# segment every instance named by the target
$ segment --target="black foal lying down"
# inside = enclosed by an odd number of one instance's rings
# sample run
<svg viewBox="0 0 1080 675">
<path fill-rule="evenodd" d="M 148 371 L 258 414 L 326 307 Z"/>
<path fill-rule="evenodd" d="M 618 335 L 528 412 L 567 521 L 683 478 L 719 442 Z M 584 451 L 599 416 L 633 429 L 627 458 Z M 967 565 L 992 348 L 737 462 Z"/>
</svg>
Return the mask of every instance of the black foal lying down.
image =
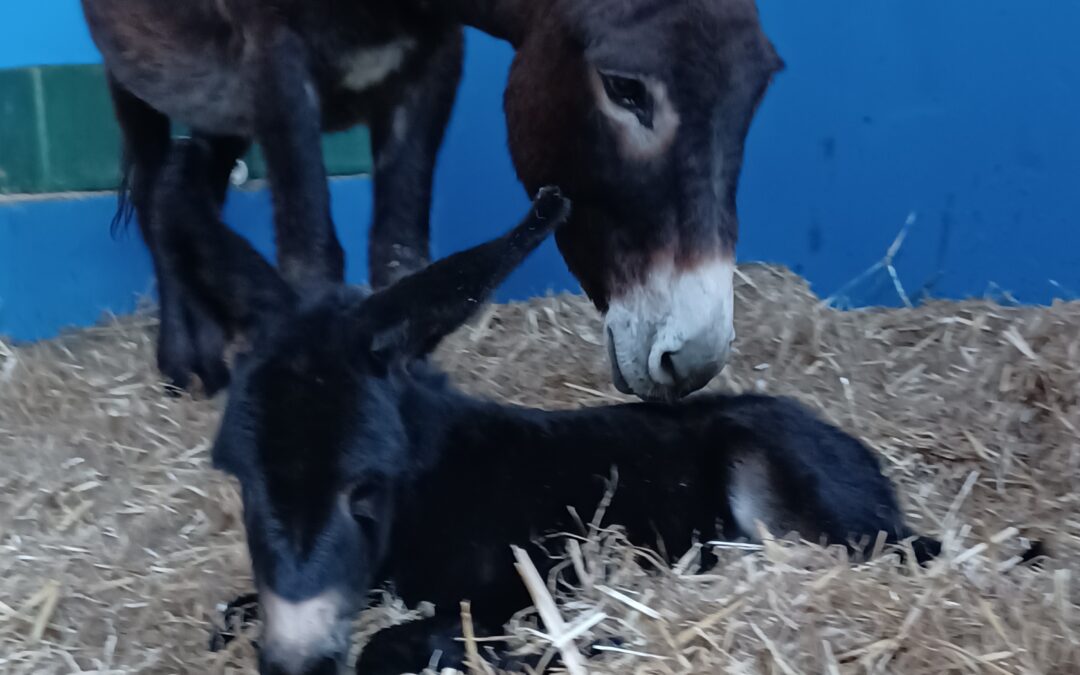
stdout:
<svg viewBox="0 0 1080 675">
<path fill-rule="evenodd" d="M 632 541 L 680 555 L 698 539 L 758 537 L 757 521 L 776 534 L 798 531 L 804 538 L 842 544 L 873 541 L 881 531 L 890 543 L 912 536 L 875 456 L 866 446 L 792 401 L 761 396 L 703 396 L 678 405 L 640 403 L 567 412 L 545 412 L 472 399 L 454 390 L 424 359 L 442 338 L 462 324 L 516 265 L 567 217 L 569 205 L 554 188 L 542 190 L 526 220 L 501 238 L 449 257 L 371 296 L 345 286 L 303 301 L 249 245 L 218 222 L 210 186 L 186 201 L 174 198 L 181 190 L 159 190 L 158 233 L 171 265 L 227 330 L 245 334 L 251 350 L 239 359 L 213 455 L 215 465 L 238 478 L 263 623 L 259 664 L 263 673 L 336 673 L 348 650 L 349 625 L 373 587 L 390 581 L 408 604 L 429 601 L 437 606 L 434 619 L 383 631 L 365 651 L 358 665 L 360 674 L 417 672 L 426 666 L 435 647 L 452 653 L 460 600 L 469 599 L 477 626 L 494 631 L 530 601 L 512 563 L 510 544 L 529 547 L 537 535 L 576 529 L 568 506 L 581 515 L 594 512 L 614 466 L 620 478 L 606 517 L 624 528 Z M 189 143 L 175 148 L 165 179 L 179 184 L 198 185 L 206 160 L 200 146 Z M 937 542 L 916 537 L 913 548 L 921 559 L 937 553 Z"/>
</svg>

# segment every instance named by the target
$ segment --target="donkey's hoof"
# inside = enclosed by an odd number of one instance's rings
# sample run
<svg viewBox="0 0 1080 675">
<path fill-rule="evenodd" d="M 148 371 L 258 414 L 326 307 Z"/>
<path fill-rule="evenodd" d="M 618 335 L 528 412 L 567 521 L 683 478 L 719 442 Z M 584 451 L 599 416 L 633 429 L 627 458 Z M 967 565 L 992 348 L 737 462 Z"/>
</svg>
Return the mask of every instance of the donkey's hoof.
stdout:
<svg viewBox="0 0 1080 675">
<path fill-rule="evenodd" d="M 209 358 L 197 368 L 194 374 L 199 378 L 204 395 L 209 398 L 228 387 L 230 380 L 230 372 L 222 358 Z"/>
<path fill-rule="evenodd" d="M 185 392 L 194 394 L 198 390 L 209 399 L 229 385 L 230 374 L 222 355 L 195 355 L 191 349 L 183 349 L 178 351 L 165 349 L 163 344 L 159 352 L 158 368 L 164 382 L 165 392 L 171 397 L 181 397 Z M 202 386 L 195 387 L 196 381 Z"/>
<path fill-rule="evenodd" d="M 165 392 L 172 397 L 179 397 L 192 390 L 194 370 L 194 357 L 190 345 L 186 343 L 180 343 L 174 340 L 161 340 L 158 345 L 157 364 L 159 372 L 164 383 Z"/>
<path fill-rule="evenodd" d="M 166 392 L 172 396 L 179 396 L 186 392 L 195 393 L 195 379 L 201 384 L 201 392 L 207 397 L 211 397 L 228 386 L 230 379 L 230 373 L 224 358 L 226 339 L 222 330 L 204 313 L 192 311 L 192 306 L 180 305 L 184 310 L 177 310 L 178 305 L 169 305 L 168 312 L 163 311 L 158 338 L 157 362 L 159 371 L 166 384 Z"/>
</svg>

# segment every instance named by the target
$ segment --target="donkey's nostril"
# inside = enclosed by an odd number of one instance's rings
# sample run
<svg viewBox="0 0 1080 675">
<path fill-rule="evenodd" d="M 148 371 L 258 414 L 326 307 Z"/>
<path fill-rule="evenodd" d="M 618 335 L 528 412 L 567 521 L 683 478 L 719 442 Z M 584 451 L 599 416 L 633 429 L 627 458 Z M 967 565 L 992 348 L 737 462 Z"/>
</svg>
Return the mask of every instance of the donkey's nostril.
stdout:
<svg viewBox="0 0 1080 675">
<path fill-rule="evenodd" d="M 703 387 L 718 373 L 727 357 L 726 350 L 720 352 L 707 340 L 692 340 L 674 344 L 661 344 L 655 345 L 649 360 L 649 376 L 657 386 L 663 388 L 667 396 L 679 397 L 684 396 Z"/>
<path fill-rule="evenodd" d="M 648 359 L 648 375 L 654 385 L 667 389 L 675 388 L 680 381 L 679 354 L 683 348 L 679 342 L 672 340 L 660 340 L 651 347 Z"/>
</svg>

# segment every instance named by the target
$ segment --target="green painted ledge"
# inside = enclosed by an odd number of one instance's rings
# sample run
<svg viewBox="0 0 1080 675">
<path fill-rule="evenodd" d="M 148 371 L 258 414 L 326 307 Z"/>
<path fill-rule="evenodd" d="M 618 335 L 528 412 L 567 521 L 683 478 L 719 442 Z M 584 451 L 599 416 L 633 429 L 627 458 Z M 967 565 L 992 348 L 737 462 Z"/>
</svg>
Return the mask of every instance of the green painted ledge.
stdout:
<svg viewBox="0 0 1080 675">
<path fill-rule="evenodd" d="M 0 194 L 34 194 L 115 189 L 119 181 L 120 134 L 115 121 L 102 67 L 98 65 L 63 65 L 0 70 Z M 370 173 L 372 163 L 369 137 L 366 128 L 359 127 L 350 131 L 324 136 L 323 150 L 328 174 L 338 176 Z M 256 147 L 245 159 L 251 180 L 265 176 L 265 166 Z"/>
</svg>

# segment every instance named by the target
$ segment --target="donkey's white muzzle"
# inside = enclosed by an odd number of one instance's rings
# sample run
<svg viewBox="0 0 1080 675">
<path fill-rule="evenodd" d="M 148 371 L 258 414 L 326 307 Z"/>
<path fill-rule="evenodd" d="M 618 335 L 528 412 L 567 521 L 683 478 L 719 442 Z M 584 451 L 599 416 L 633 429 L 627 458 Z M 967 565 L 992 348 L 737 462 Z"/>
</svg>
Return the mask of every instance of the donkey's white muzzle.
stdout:
<svg viewBox="0 0 1080 675">
<path fill-rule="evenodd" d="M 734 338 L 733 315 L 733 291 L 734 261 L 727 257 L 720 257 L 687 269 L 677 269 L 672 264 L 654 268 L 645 283 L 612 300 L 605 318 L 606 330 L 615 386 L 621 391 L 647 399 L 677 399 L 702 388 L 721 371 L 728 359 Z"/>
</svg>

